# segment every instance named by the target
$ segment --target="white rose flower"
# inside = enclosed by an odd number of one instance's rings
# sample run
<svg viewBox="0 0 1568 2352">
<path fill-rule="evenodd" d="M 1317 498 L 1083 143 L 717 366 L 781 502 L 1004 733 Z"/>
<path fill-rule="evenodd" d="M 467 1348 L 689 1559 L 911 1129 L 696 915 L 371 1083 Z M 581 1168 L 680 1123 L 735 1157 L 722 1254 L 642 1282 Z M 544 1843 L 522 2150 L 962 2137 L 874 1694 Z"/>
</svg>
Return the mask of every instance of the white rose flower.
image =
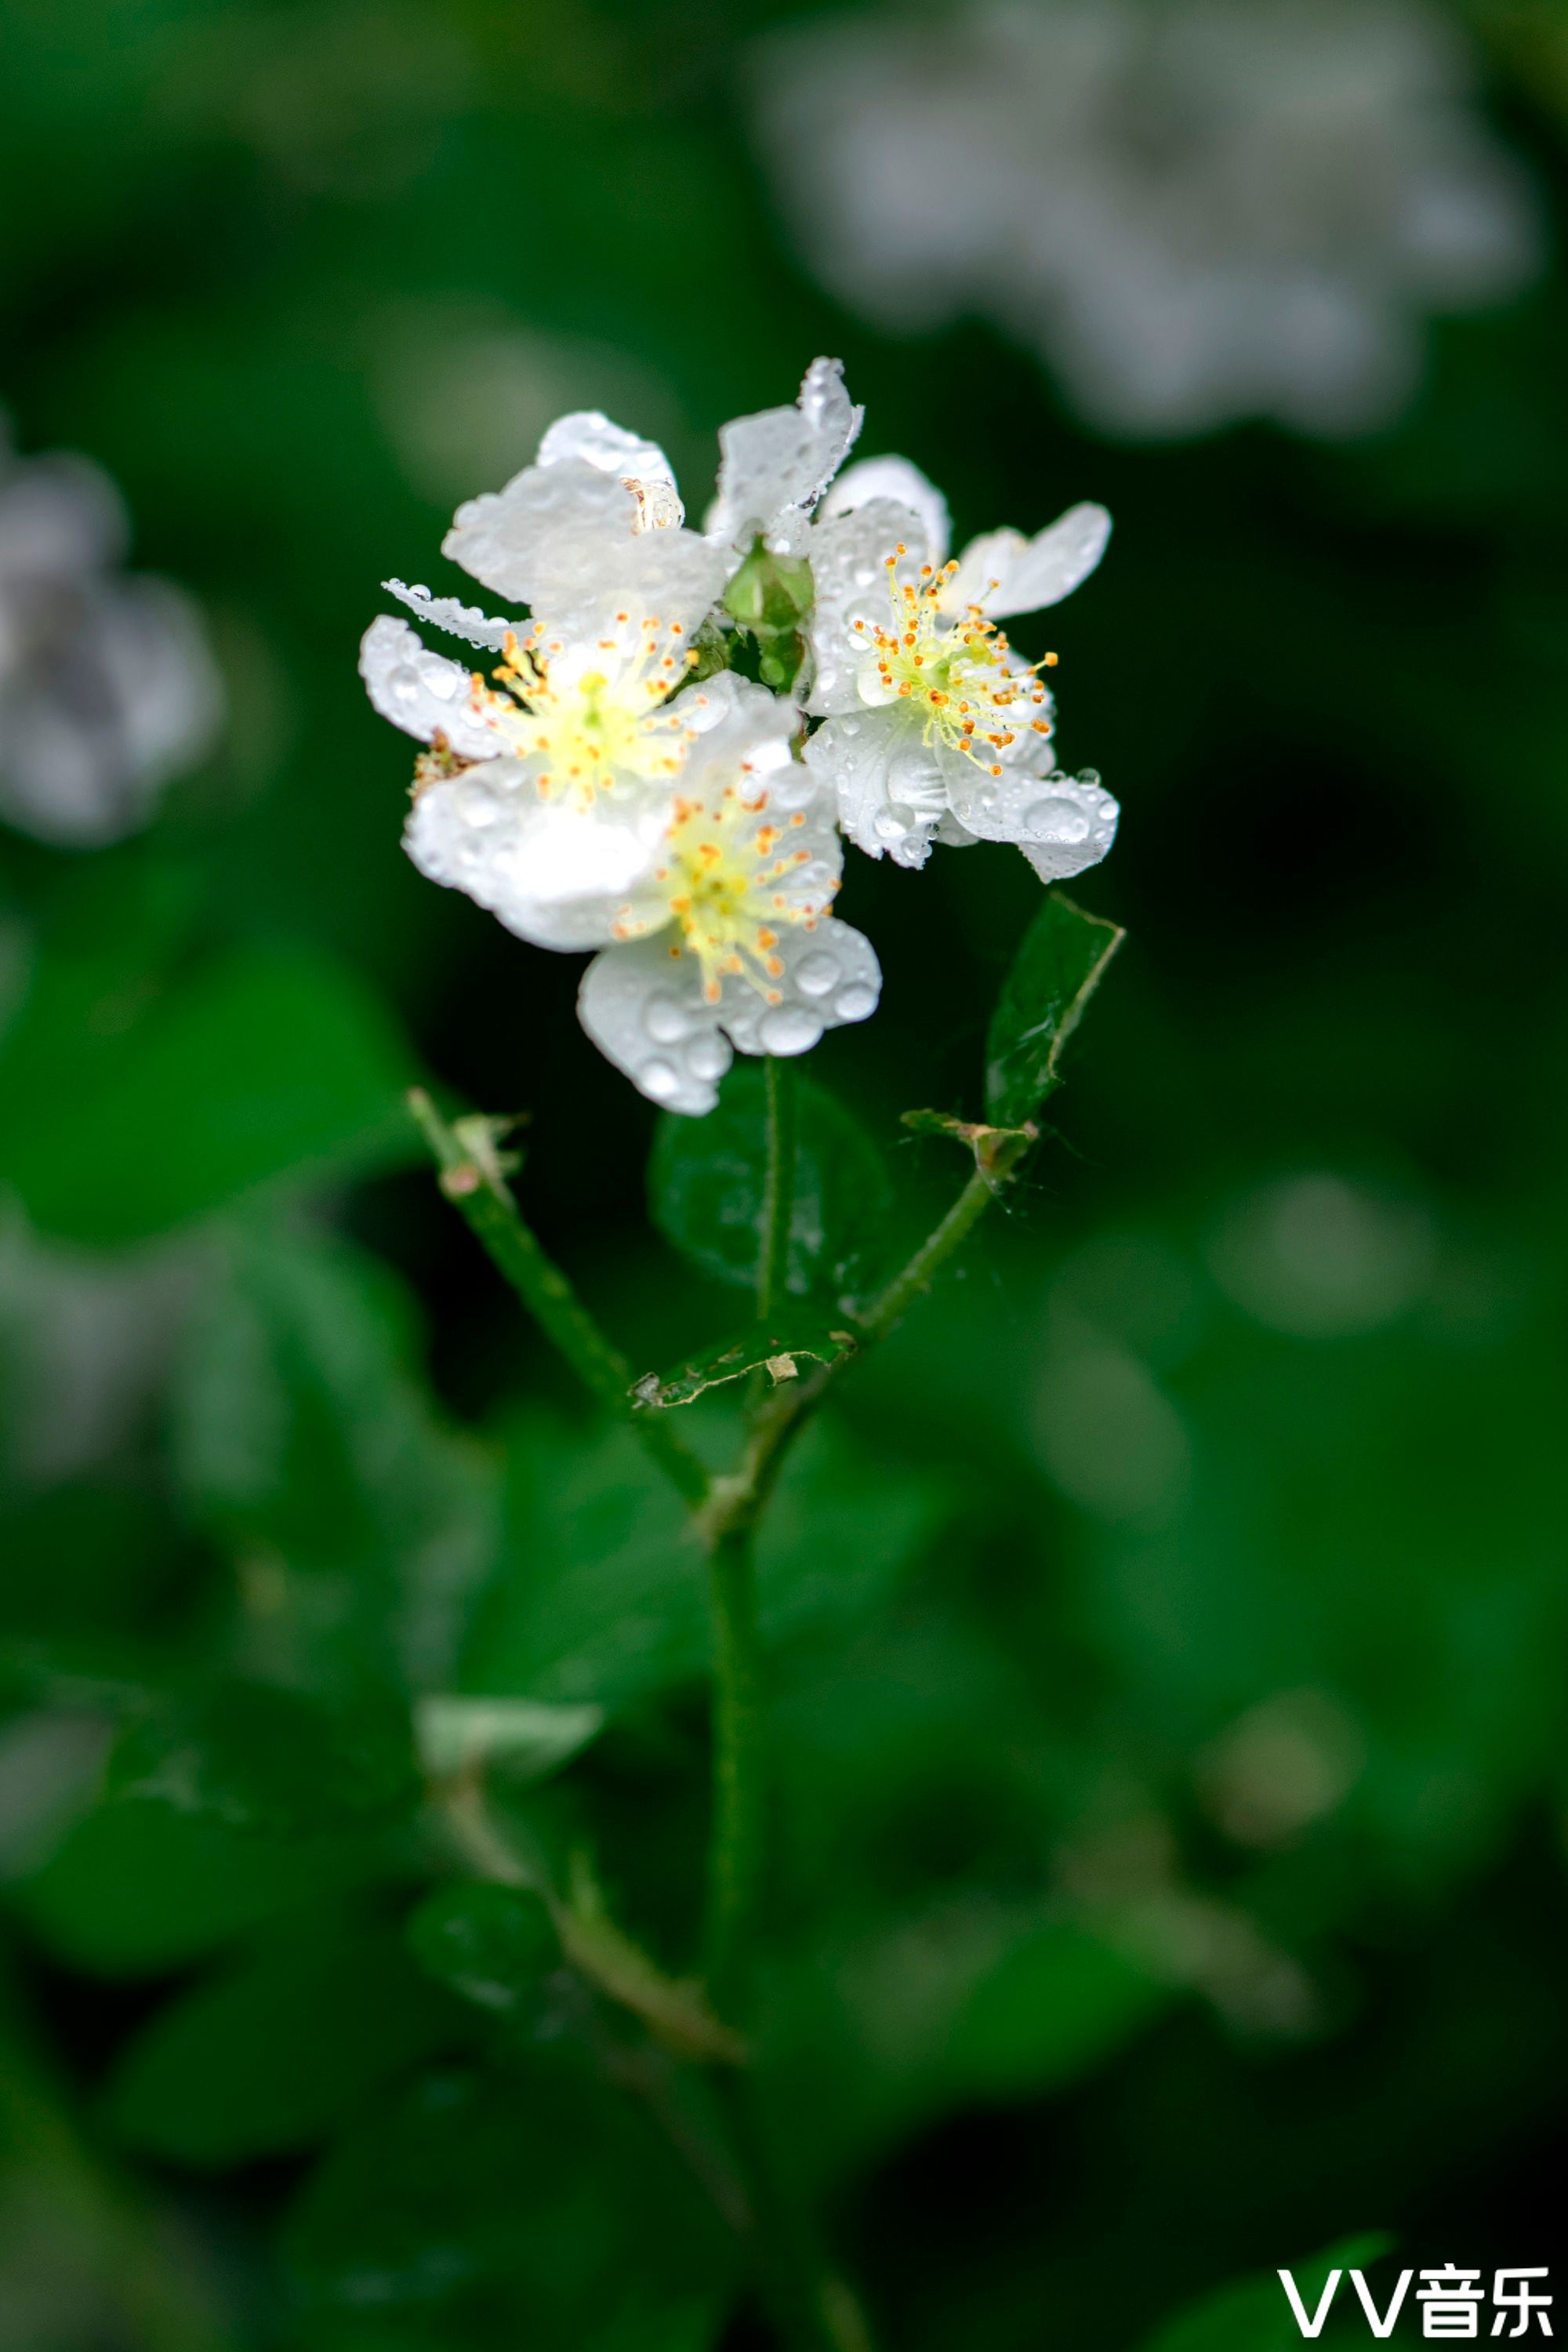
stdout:
<svg viewBox="0 0 1568 2352">
<path fill-rule="evenodd" d="M 759 688 L 727 674 L 697 690 L 719 706 L 719 716 L 689 756 L 655 861 L 639 884 L 610 914 L 613 940 L 587 969 L 579 995 L 580 1016 L 589 1035 L 647 1097 L 669 1108 L 697 1116 L 711 1108 L 732 1050 L 789 1057 L 809 1050 L 828 1028 L 866 1019 L 875 1010 L 881 988 L 879 961 L 863 934 L 830 915 L 843 865 L 835 797 L 792 754 L 795 711 Z"/>
<path fill-rule="evenodd" d="M 727 672 L 687 691 L 688 733 L 679 785 L 643 803 L 635 822 L 601 823 L 596 810 L 540 798 L 524 762 L 501 757 L 422 783 L 408 824 L 409 854 L 429 877 L 462 889 L 532 944 L 564 950 L 601 947 L 580 992 L 581 1020 L 590 1037 L 652 1100 L 689 1114 L 710 1110 L 732 1049 L 787 1055 L 807 1051 L 828 1027 L 868 1017 L 878 1003 L 880 971 L 868 940 L 829 913 L 843 866 L 834 797 L 791 754 L 797 713 L 761 688 Z"/>
<path fill-rule="evenodd" d="M 810 537 L 816 604 L 809 625 L 815 669 L 805 708 L 825 721 L 805 745 L 805 761 L 837 794 L 843 828 L 866 853 L 914 867 L 924 864 L 933 840 L 963 846 L 981 838 L 1016 844 L 1045 882 L 1059 881 L 1100 861 L 1114 840 L 1118 806 L 1092 774 L 1066 776 L 1054 761 L 1054 703 L 1039 672 L 1056 657 L 1030 665 L 1012 646 L 998 622 L 1060 602 L 1096 568 L 1109 538 L 1110 519 L 1100 506 L 1079 504 L 1031 540 L 1010 529 L 984 534 L 950 562 L 946 504 L 931 483 L 903 459 L 881 458 L 850 468 L 829 493 Z"/>
<path fill-rule="evenodd" d="M 426 646 L 405 622 L 382 615 L 365 635 L 360 666 L 375 709 L 434 752 L 420 772 L 427 783 L 475 764 L 459 794 L 426 802 L 408 827 L 409 852 L 431 877 L 461 886 L 525 938 L 551 947 L 595 943 L 592 908 L 604 894 L 624 892 L 662 834 L 666 803 L 702 722 L 700 706 L 683 695 L 694 635 L 758 531 L 796 532 L 853 439 L 861 417 L 844 392 L 838 362 L 818 360 L 808 372 L 797 404 L 724 426 L 716 526 L 708 538 L 687 530 L 674 476 L 663 451 L 592 411 L 564 416 L 545 433 L 535 461 L 505 486 L 459 507 L 443 550 L 497 593 L 532 606 L 531 623 L 500 617 L 395 580 L 386 587 L 422 619 L 502 658 L 489 680 Z M 453 835 L 442 813 L 459 804 L 473 819 Z"/>
</svg>

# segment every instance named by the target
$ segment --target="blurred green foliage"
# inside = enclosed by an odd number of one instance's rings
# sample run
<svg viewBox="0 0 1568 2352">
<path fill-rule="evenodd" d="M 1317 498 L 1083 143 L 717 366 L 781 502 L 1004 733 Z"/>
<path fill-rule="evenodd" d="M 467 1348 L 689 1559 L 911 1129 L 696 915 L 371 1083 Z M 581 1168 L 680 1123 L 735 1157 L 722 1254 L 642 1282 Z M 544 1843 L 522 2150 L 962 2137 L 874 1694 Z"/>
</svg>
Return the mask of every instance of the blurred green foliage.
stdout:
<svg viewBox="0 0 1568 2352">
<path fill-rule="evenodd" d="M 962 532 L 1100 496 L 1118 516 L 1106 569 L 1053 623 L 1067 757 L 1094 762 L 1124 803 L 1122 840 L 1081 894 L 1131 932 L 1013 1212 L 870 1363 L 788 1469 L 763 1553 L 779 1853 L 757 2065 L 785 2175 L 818 2196 L 886 2347 L 1276 2352 L 1281 2304 L 1227 2284 L 1375 2225 L 1413 2262 L 1549 2262 L 1563 2135 L 1563 1150 L 1568 296 L 1557 278 L 1511 311 L 1437 330 L 1427 385 L 1397 430 L 1335 448 L 1254 429 L 1158 451 L 1092 441 L 1024 359 L 980 328 L 899 346 L 834 310 L 788 260 L 743 142 L 738 52 L 773 6 L 478 0 L 0 0 L 0 388 L 25 448 L 84 448 L 124 485 L 142 563 L 184 579 L 211 613 L 232 701 L 226 745 L 140 841 L 87 858 L 0 844 L 1 1863 L 0 2277 L 5 2352 L 295 2344 L 321 2352 L 697 2352 L 752 2342 L 696 2114 L 618 2012 L 563 1962 L 528 1895 L 471 1892 L 418 1803 L 409 1698 L 447 1693 L 604 1712 L 543 1777 L 497 1775 L 510 1815 L 562 1875 L 584 1867 L 659 1969 L 689 1974 L 704 1810 L 704 1597 L 676 1515 L 627 1434 L 593 1423 L 427 1181 L 398 1090 L 418 1070 L 531 1123 L 524 1191 L 536 1219 L 638 1366 L 661 1370 L 730 1333 L 755 1255 L 745 1124 L 711 1192 L 569 1017 L 576 971 L 418 879 L 398 849 L 407 749 L 363 707 L 353 656 L 384 576 L 431 577 L 451 504 L 513 471 L 557 410 L 595 404 L 659 436 L 696 485 L 723 416 L 786 398 L 815 352 L 841 352 L 875 451 L 900 447 L 945 485 Z M 914 876 L 854 860 L 844 905 L 884 958 L 883 1011 L 813 1057 L 807 1150 L 791 1279 L 806 1289 L 828 1231 L 869 1262 L 963 1174 L 952 1144 L 900 1129 L 916 1106 L 975 1118 L 988 1012 L 1039 895 L 1021 859 L 986 847 Z M 1562 189 L 1568 49 L 1549 9 L 1472 4 L 1495 112 L 1549 193 Z M 689 1413 L 705 1447 L 728 1426 L 723 1390 Z"/>
</svg>

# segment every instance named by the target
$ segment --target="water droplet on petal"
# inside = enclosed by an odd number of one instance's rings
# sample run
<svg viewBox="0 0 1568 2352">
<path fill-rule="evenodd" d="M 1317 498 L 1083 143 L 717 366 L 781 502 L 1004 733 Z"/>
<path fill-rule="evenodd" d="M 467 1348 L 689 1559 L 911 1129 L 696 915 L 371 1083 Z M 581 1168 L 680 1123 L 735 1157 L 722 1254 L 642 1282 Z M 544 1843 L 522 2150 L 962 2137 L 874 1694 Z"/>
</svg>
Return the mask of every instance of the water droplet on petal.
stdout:
<svg viewBox="0 0 1568 2352">
<path fill-rule="evenodd" d="M 689 1033 L 691 1024 L 689 1014 L 674 996 L 665 990 L 658 990 L 650 994 L 643 1009 L 643 1025 L 647 1034 L 658 1044 L 676 1044 Z"/>
<path fill-rule="evenodd" d="M 821 1024 L 804 1007 L 785 1004 L 770 1009 L 763 1014 L 759 1026 L 760 1040 L 765 1051 L 779 1055 L 797 1054 L 811 1048 L 821 1035 Z"/>
<path fill-rule="evenodd" d="M 1026 836 L 1037 840 L 1045 837 L 1065 845 L 1079 845 L 1088 837 L 1090 828 L 1089 821 L 1075 803 L 1062 797 L 1051 796 L 1032 803 L 1022 814 L 1022 828 Z"/>
<path fill-rule="evenodd" d="M 818 949 L 808 953 L 795 969 L 795 982 L 802 993 L 814 998 L 827 995 L 840 978 L 840 965 L 830 952 Z"/>
<path fill-rule="evenodd" d="M 879 838 L 889 841 L 901 839 L 915 823 L 914 812 L 905 805 L 895 802 L 890 802 L 874 813 L 872 829 Z"/>
<path fill-rule="evenodd" d="M 721 1041 L 710 1033 L 694 1038 L 686 1050 L 685 1060 L 689 1073 L 700 1080 L 712 1081 L 721 1076 L 728 1065 L 728 1057 Z"/>
<path fill-rule="evenodd" d="M 836 999 L 834 1009 L 838 1020 L 851 1022 L 866 1019 L 874 1011 L 879 1001 L 878 991 L 866 982 L 855 982 L 844 988 Z"/>
<path fill-rule="evenodd" d="M 637 1074 L 637 1082 L 644 1093 L 656 1099 L 666 1099 L 679 1090 L 679 1081 L 678 1072 L 668 1061 L 658 1056 L 646 1063 Z"/>
</svg>

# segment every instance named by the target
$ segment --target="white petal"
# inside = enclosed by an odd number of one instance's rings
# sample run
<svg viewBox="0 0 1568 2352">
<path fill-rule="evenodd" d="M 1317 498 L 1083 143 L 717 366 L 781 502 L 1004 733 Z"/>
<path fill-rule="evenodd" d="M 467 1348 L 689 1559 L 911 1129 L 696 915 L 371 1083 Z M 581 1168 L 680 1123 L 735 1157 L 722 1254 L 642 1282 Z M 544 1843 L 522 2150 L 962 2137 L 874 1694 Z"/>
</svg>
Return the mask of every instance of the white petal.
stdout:
<svg viewBox="0 0 1568 2352">
<path fill-rule="evenodd" d="M 673 927 L 644 940 L 609 947 L 589 965 L 579 992 L 579 1016 L 587 1034 L 651 1100 L 687 1115 L 704 1115 L 717 1100 L 717 1082 L 731 1061 L 730 1040 L 743 1052 L 787 1056 L 808 1051 L 829 1027 L 864 1020 L 877 1008 L 882 978 L 874 950 L 860 931 L 829 917 L 811 929 L 790 927 L 781 933 L 777 952 L 785 969 L 774 983 L 779 1001 L 772 1003 L 744 979 L 726 977 L 718 1003 L 706 1001 L 700 962 L 682 949 Z"/>
<path fill-rule="evenodd" d="M 987 617 L 996 619 L 1045 609 L 1063 600 L 1094 571 L 1103 555 L 1112 528 L 1110 515 L 1101 506 L 1085 502 L 1071 509 L 1031 541 L 1013 530 L 1002 530 L 978 537 L 964 551 L 958 572 L 942 595 L 942 610 L 957 613 L 973 604 L 982 604 Z"/>
<path fill-rule="evenodd" d="M 644 528 L 650 505 L 636 483 L 616 478 L 582 457 L 563 457 L 517 475 L 502 491 L 474 499 L 459 509 L 442 549 L 500 593 L 526 602 L 552 629 L 596 634 L 609 613 L 626 606 L 693 631 L 722 591 L 726 567 L 721 551 L 677 523 Z"/>
<path fill-rule="evenodd" d="M 418 793 L 405 831 L 405 849 L 430 879 L 462 890 L 523 940 L 555 950 L 599 946 L 613 937 L 663 837 L 667 811 L 657 798 L 627 809 L 600 804 L 586 812 L 540 799 L 531 774 L 515 760 L 497 759 Z"/>
<path fill-rule="evenodd" d="M 408 624 L 384 614 L 373 623 L 362 641 L 359 667 L 373 705 L 381 715 L 411 737 L 427 742 L 441 732 L 459 757 L 483 761 L 493 758 L 497 746 L 494 733 L 470 705 L 472 675 L 465 666 L 427 649 Z"/>
<path fill-rule="evenodd" d="M 921 744 L 919 726 L 901 709 L 889 708 L 831 718 L 808 740 L 804 757 L 811 771 L 836 793 L 841 824 L 847 835 L 871 857 L 889 855 L 899 864 L 916 868 L 925 864 L 935 828 L 948 804 L 941 772 L 932 755 Z"/>
<path fill-rule="evenodd" d="M 566 459 L 521 470 L 500 492 L 484 494 L 459 506 L 442 551 L 500 595 L 536 605 L 546 604 L 553 616 L 573 599 L 588 570 L 596 591 L 602 581 L 605 546 L 633 539 L 638 519 L 637 499 L 620 480 L 584 459 Z"/>
<path fill-rule="evenodd" d="M 716 502 L 707 520 L 710 535 L 726 546 L 744 546 L 758 531 L 771 536 L 781 524 L 787 530 L 799 510 L 810 509 L 831 480 L 860 429 L 863 411 L 848 400 L 839 362 L 818 358 L 808 370 L 796 403 L 734 420 L 720 428 L 721 457 Z"/>
<path fill-rule="evenodd" d="M 683 528 L 667 527 L 645 530 L 635 540 L 628 556 L 617 558 L 609 569 L 607 592 L 602 592 L 595 609 L 601 613 L 616 598 L 625 599 L 637 610 L 657 615 L 667 627 L 678 622 L 690 636 L 721 595 L 729 569 L 722 551 L 694 531 Z"/>
<path fill-rule="evenodd" d="M 962 783 L 949 783 L 952 811 L 962 825 L 978 838 L 1016 844 L 1044 882 L 1055 882 L 1085 870 L 1104 859 L 1113 843 L 1119 817 L 1118 804 L 1091 773 L 1076 778 L 1058 772 L 1038 777 L 1008 770 L 1000 778 L 973 768 Z"/>
<path fill-rule="evenodd" d="M 519 625 L 506 617 L 493 618 L 453 597 L 437 597 L 423 585 L 409 586 L 395 579 L 383 582 L 383 588 L 427 623 L 481 648 L 500 650 L 507 635 Z"/>
<path fill-rule="evenodd" d="M 826 1029 L 864 1020 L 875 1011 L 880 994 L 881 972 L 870 942 L 855 928 L 829 916 L 809 929 L 795 925 L 781 931 L 775 953 L 785 968 L 773 982 L 781 1001 L 773 1004 L 742 980 L 727 979 L 718 1017 L 735 1045 L 743 1052 L 787 1056 L 808 1051 Z"/>
<path fill-rule="evenodd" d="M 812 562 L 816 601 L 809 625 L 815 671 L 805 707 L 815 714 L 851 713 L 862 708 L 856 680 L 867 650 L 854 623 L 887 625 L 889 614 L 888 560 L 902 543 L 909 552 L 895 566 L 896 579 L 915 578 L 925 555 L 923 546 L 911 534 L 913 520 L 910 509 L 879 498 L 817 525 L 812 534 Z"/>
<path fill-rule="evenodd" d="M 719 1025 L 721 1007 L 706 1003 L 700 963 L 689 954 L 670 951 L 678 938 L 672 927 L 648 940 L 606 948 L 586 969 L 578 994 L 579 1017 L 588 1036 L 652 1101 L 690 1116 L 706 1114 L 717 1101 L 717 1084 L 733 1057 Z"/>
<path fill-rule="evenodd" d="M 558 419 L 548 430 L 540 444 L 536 463 L 542 467 L 574 459 L 584 461 L 621 480 L 633 479 L 661 483 L 675 489 L 675 477 L 667 457 L 659 446 L 614 424 L 599 411 L 576 412 Z"/>
<path fill-rule="evenodd" d="M 910 461 L 894 454 L 859 461 L 841 474 L 826 495 L 820 512 L 823 519 L 839 516 L 878 499 L 901 506 L 918 519 L 923 537 L 926 560 L 940 565 L 946 560 L 952 535 L 946 499 L 933 483 Z"/>
<path fill-rule="evenodd" d="M 728 670 L 685 690 L 671 707 L 697 737 L 683 767 L 679 790 L 696 799 L 733 783 L 742 763 L 776 791 L 778 777 L 795 766 L 791 748 L 799 716 L 792 705 L 755 683 Z"/>
</svg>

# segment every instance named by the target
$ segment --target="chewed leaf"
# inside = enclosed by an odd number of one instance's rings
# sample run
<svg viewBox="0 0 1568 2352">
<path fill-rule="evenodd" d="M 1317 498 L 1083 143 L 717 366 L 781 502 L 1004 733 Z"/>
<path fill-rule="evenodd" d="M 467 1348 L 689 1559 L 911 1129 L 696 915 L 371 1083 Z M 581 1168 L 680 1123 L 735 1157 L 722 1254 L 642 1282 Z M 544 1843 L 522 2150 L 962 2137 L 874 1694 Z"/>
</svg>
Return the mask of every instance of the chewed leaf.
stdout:
<svg viewBox="0 0 1568 2352">
<path fill-rule="evenodd" d="M 815 1365 L 830 1366 L 854 1352 L 858 1343 L 855 1334 L 843 1325 L 813 1318 L 786 1317 L 774 1323 L 760 1325 L 738 1339 L 717 1343 L 662 1377 L 650 1372 L 635 1385 L 632 1393 L 639 1407 L 668 1408 L 691 1402 L 707 1391 L 762 1370 L 775 1385 L 802 1377 Z"/>
<path fill-rule="evenodd" d="M 988 1119 L 999 1126 L 1021 1128 L 1059 1082 L 1058 1059 L 1125 933 L 1112 921 L 1088 914 L 1058 892 L 1050 892 L 1017 952 L 994 1014 L 987 1040 L 985 1095 Z"/>
</svg>

